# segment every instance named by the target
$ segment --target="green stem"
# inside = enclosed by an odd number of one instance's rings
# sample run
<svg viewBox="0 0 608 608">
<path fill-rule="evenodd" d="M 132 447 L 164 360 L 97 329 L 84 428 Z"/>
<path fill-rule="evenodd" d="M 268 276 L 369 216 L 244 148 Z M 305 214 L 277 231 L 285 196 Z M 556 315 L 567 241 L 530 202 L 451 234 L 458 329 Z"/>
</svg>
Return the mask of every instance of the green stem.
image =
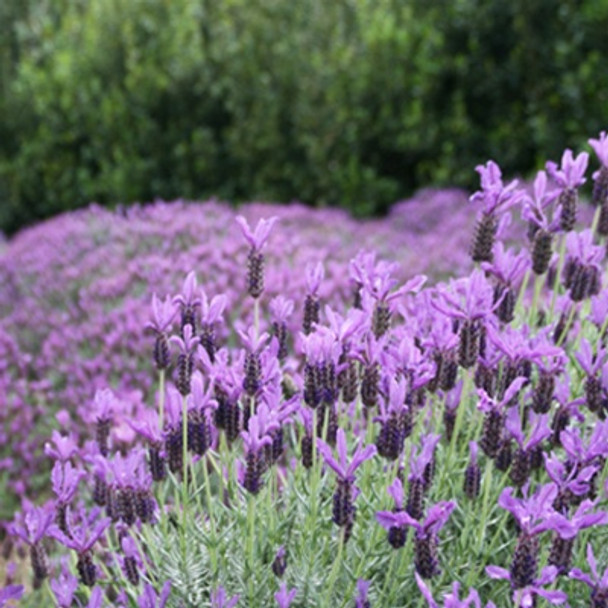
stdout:
<svg viewBox="0 0 608 608">
<path fill-rule="evenodd" d="M 562 235 L 561 240 L 560 247 L 560 251 L 558 265 L 553 285 L 553 290 L 549 314 L 549 318 L 553 318 L 558 289 L 565 258 L 565 252 L 566 240 L 565 235 Z"/>
<path fill-rule="evenodd" d="M 341 527 L 340 536 L 338 542 L 338 552 L 333 564 L 326 586 L 327 591 L 325 600 L 323 604 L 325 606 L 331 606 L 330 602 L 335 583 L 341 566 L 344 542 L 344 529 Z"/>
<path fill-rule="evenodd" d="M 185 538 L 187 521 L 188 501 L 188 433 L 188 419 L 187 398 L 184 394 L 182 397 L 182 440 L 183 444 L 182 449 L 182 456 L 183 460 L 182 467 L 182 530 L 183 544 L 182 546 L 185 559 Z"/>
<path fill-rule="evenodd" d="M 538 313 L 537 308 L 541 290 L 545 278 L 544 275 L 536 275 L 535 279 L 533 297 L 532 305 L 530 309 L 529 320 L 529 325 L 533 328 L 538 318 Z"/>
<path fill-rule="evenodd" d="M 165 370 L 161 369 L 159 372 L 159 424 L 160 430 L 162 433 L 164 426 L 164 415 L 165 393 Z"/>
<path fill-rule="evenodd" d="M 248 528 L 247 543 L 248 576 L 249 580 L 248 585 L 249 601 L 249 605 L 254 605 L 255 597 L 255 589 L 253 573 L 255 565 L 254 562 L 255 536 L 255 496 L 252 494 L 248 494 L 247 501 L 247 524 Z"/>
<path fill-rule="evenodd" d="M 525 274 L 520 288 L 516 302 L 515 310 L 518 311 L 520 310 L 530 277 L 531 271 L 528 269 Z"/>
<path fill-rule="evenodd" d="M 216 530 L 214 512 L 214 504 L 211 492 L 210 480 L 207 462 L 205 458 L 202 463 L 207 506 L 210 527 L 212 547 L 210 551 L 210 556 L 214 580 L 218 574 L 218 564 L 216 552 Z"/>
</svg>

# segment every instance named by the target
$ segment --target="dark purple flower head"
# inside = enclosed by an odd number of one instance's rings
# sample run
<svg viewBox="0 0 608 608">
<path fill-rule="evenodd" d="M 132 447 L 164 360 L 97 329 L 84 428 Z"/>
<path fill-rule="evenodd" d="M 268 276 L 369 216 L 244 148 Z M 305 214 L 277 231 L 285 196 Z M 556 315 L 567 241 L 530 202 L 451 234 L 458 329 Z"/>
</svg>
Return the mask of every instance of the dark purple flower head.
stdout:
<svg viewBox="0 0 608 608">
<path fill-rule="evenodd" d="M 429 434 L 422 437 L 422 445 L 419 454 L 417 446 L 412 446 L 410 461 L 410 472 L 408 478 L 410 480 L 423 480 L 425 470 L 428 464 L 432 461 L 435 449 L 441 438 L 441 435 L 437 434 Z"/>
<path fill-rule="evenodd" d="M 527 487 L 524 487 L 524 498 L 517 498 L 513 497 L 513 488 L 508 487 L 503 490 L 498 501 L 500 507 L 511 512 L 517 521 L 522 532 L 530 536 L 538 534 L 549 529 L 553 529 L 556 512 L 552 506 L 558 491 L 557 487 L 553 482 L 539 487 L 532 496 L 527 496 Z"/>
<path fill-rule="evenodd" d="M 138 608 L 164 608 L 170 595 L 171 587 L 171 581 L 166 581 L 161 590 L 160 597 L 157 593 L 153 586 L 149 584 L 145 585 L 143 594 L 138 599 Z"/>
<path fill-rule="evenodd" d="M 219 586 L 216 591 L 213 591 L 211 595 L 211 608 L 234 608 L 240 599 L 240 595 L 236 595 L 229 599 L 225 590 L 222 586 Z"/>
<path fill-rule="evenodd" d="M 102 518 L 93 525 L 89 525 L 89 522 L 82 522 L 79 527 L 75 527 L 68 525 L 71 536 L 68 536 L 56 526 L 52 526 L 49 531 L 49 536 L 51 536 L 63 544 L 63 545 L 76 551 L 79 555 L 87 553 L 104 533 L 111 524 L 111 518 Z"/>
<path fill-rule="evenodd" d="M 498 165 L 493 161 L 488 161 L 486 165 L 478 165 L 475 170 L 480 174 L 481 186 L 481 190 L 473 194 L 470 198 L 471 203 L 481 203 L 483 206 L 482 212 L 486 215 L 494 215 L 504 212 L 521 201 L 525 193 L 517 190 L 518 181 L 514 180 L 505 186 L 502 180 L 502 174 Z"/>
<path fill-rule="evenodd" d="M 68 461 L 64 462 L 56 461 L 51 474 L 51 479 L 53 490 L 59 502 L 66 504 L 71 502 L 76 493 L 80 480 L 86 476 L 85 472 L 76 468 Z"/>
<path fill-rule="evenodd" d="M 514 591 L 513 596 L 513 600 L 515 608 L 532 608 L 535 604 L 535 595 L 542 597 L 551 603 L 559 605 L 567 601 L 568 597 L 565 592 L 554 590 L 549 591 L 543 588 L 552 583 L 557 578 L 558 570 L 555 566 L 548 566 L 543 569 L 539 578 L 533 582 L 533 584 Z M 511 576 L 509 570 L 494 566 L 488 566 L 485 570 L 490 578 L 511 580 Z"/>
<path fill-rule="evenodd" d="M 572 569 L 569 573 L 570 577 L 583 582 L 596 592 L 608 592 L 608 568 L 605 569 L 604 573 L 600 576 L 597 566 L 597 562 L 595 558 L 590 542 L 587 546 L 587 550 L 586 554 L 587 558 L 587 562 L 590 568 L 592 576 L 590 576 L 577 568 Z"/>
<path fill-rule="evenodd" d="M 444 595 L 444 599 L 443 608 L 469 608 L 472 606 L 475 608 L 481 608 L 481 603 L 479 595 L 475 589 L 471 588 L 467 597 L 462 600 L 459 599 L 460 591 L 460 583 L 454 581 L 452 585 L 452 591 Z M 435 601 L 430 590 L 418 572 L 415 572 L 416 581 L 421 593 L 428 604 L 429 608 L 440 608 L 439 604 Z"/>
<path fill-rule="evenodd" d="M 341 480 L 351 482 L 355 482 L 355 472 L 360 465 L 365 461 L 371 458 L 376 454 L 377 450 L 375 445 L 369 445 L 364 447 L 360 444 L 355 451 L 349 463 L 347 445 L 344 431 L 341 427 L 337 432 L 337 444 L 338 460 L 334 459 L 331 447 L 319 438 L 317 440 L 317 447 L 324 459 L 327 465 L 334 470 Z"/>
<path fill-rule="evenodd" d="M 282 583 L 279 592 L 275 593 L 274 597 L 277 602 L 278 608 L 289 608 L 297 593 L 297 589 L 293 588 L 288 591 L 286 583 Z"/>
<path fill-rule="evenodd" d="M 153 294 L 152 301 L 152 320 L 146 324 L 146 328 L 149 328 L 153 330 L 158 334 L 163 334 L 167 333 L 175 317 L 177 311 L 174 300 L 167 296 L 164 301 L 161 301 L 156 294 Z"/>
<path fill-rule="evenodd" d="M 7 602 L 12 600 L 15 601 L 20 600 L 24 592 L 24 587 L 21 585 L 10 585 L 0 590 L 0 608 L 3 608 Z"/>
<path fill-rule="evenodd" d="M 363 579 L 358 579 L 357 584 L 357 595 L 355 599 L 355 608 L 364 608 L 369 604 L 368 595 L 369 589 L 371 585 L 371 582 Z"/>
<path fill-rule="evenodd" d="M 246 219 L 242 216 L 237 216 L 236 220 L 239 225 L 246 240 L 253 250 L 259 253 L 268 239 L 273 226 L 278 219 L 278 217 L 273 217 L 269 219 L 260 219 L 257 224 L 254 230 L 252 231 Z"/>
<path fill-rule="evenodd" d="M 41 507 L 37 507 L 28 501 L 24 499 L 21 514 L 18 513 L 13 524 L 9 526 L 9 531 L 16 535 L 29 545 L 34 545 L 40 542 L 50 529 L 54 516 L 54 509 L 52 504 L 48 503 Z"/>
<path fill-rule="evenodd" d="M 573 189 L 585 183 L 584 175 L 587 168 L 589 157 L 588 153 L 582 152 L 574 159 L 572 150 L 566 149 L 562 156 L 560 168 L 555 162 L 549 161 L 546 164 L 546 169 L 549 174 L 561 189 Z"/>
</svg>

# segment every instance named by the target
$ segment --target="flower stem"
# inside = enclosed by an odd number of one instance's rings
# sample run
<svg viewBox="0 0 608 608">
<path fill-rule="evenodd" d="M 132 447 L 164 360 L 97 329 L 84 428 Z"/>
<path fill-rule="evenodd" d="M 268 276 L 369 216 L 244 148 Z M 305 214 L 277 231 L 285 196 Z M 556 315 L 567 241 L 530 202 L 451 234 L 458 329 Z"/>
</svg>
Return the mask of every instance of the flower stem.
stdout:
<svg viewBox="0 0 608 608">
<path fill-rule="evenodd" d="M 160 430 L 162 433 L 164 426 L 164 413 L 165 391 L 165 370 L 162 368 L 159 372 L 159 424 Z"/>
</svg>

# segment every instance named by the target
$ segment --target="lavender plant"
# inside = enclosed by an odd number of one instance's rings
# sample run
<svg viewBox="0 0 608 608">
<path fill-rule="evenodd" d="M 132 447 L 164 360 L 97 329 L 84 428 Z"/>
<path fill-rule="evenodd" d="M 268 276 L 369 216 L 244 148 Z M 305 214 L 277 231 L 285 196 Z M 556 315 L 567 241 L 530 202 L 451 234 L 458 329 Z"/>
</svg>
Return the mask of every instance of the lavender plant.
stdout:
<svg viewBox="0 0 608 608">
<path fill-rule="evenodd" d="M 483 188 L 471 200 L 482 203 L 470 261 L 455 256 L 456 275 L 446 284 L 431 268 L 380 259 L 396 255 L 369 226 L 368 241 L 378 253 L 357 252 L 361 242 L 344 247 L 334 227 L 352 221 L 332 211 L 315 223 L 302 209 L 272 209 L 277 218 L 265 219 L 266 207 L 253 206 L 236 219 L 218 203 L 207 208 L 208 240 L 173 218 L 180 204 L 135 209 L 118 219 L 97 210 L 90 219 L 107 257 L 112 249 L 101 226 L 126 223 L 146 232 L 146 218 L 179 226 L 188 256 L 150 229 L 146 255 L 135 248 L 126 274 L 86 283 L 100 249 L 88 251 L 72 292 L 61 294 L 66 317 L 56 316 L 53 338 L 42 339 L 33 329 L 18 338 L 40 346 L 47 383 L 31 373 L 24 348 L 6 330 L 35 324 L 39 311 L 12 310 L 2 325 L 2 349 L 11 355 L 2 371 L 9 405 L 4 420 L 17 431 L 22 420 L 31 429 L 49 401 L 65 399 L 50 428 L 43 456 L 52 472 L 49 498 L 38 506 L 26 501 L 8 528 L 16 549 L 27 548 L 34 575 L 30 580 L 8 580 L 0 596 L 5 603 L 23 591 L 13 583 L 26 583 L 23 606 L 155 607 L 224 606 L 435 606 L 442 595 L 446 606 L 535 606 L 541 603 L 605 606 L 606 586 L 595 561 L 606 564 L 606 461 L 608 457 L 608 364 L 606 357 L 605 239 L 592 213 L 576 208 L 589 157 L 568 152 L 556 166 L 538 174 L 532 199 L 514 180 L 506 185 L 495 162 L 478 168 Z M 64 219 L 68 251 L 79 251 L 83 213 Z M 28 287 L 9 274 L 14 298 L 22 290 L 49 295 L 36 281 L 31 262 Z M 129 293 L 132 282 L 152 300 L 150 313 Z M 27 233 L 10 254 L 27 262 Z M 71 367 L 57 356 L 61 346 L 78 354 Z M 531 239 L 524 237 L 528 228 L 509 216 L 518 211 L 533 226 Z M 104 292 L 122 301 L 120 308 L 104 309 Z M 605 135 L 592 142 L 603 168 Z M 398 206 L 391 221 L 397 227 L 409 213 Z M 10 481 L 10 488 L 25 496 L 29 484 Z M 19 465 L 24 472 L 38 467 L 34 457 Z M 40 397 L 30 408 L 19 408 L 32 393 Z M 589 558 L 593 577 L 583 573 Z M 146 263 L 154 269 L 141 279 Z"/>
</svg>

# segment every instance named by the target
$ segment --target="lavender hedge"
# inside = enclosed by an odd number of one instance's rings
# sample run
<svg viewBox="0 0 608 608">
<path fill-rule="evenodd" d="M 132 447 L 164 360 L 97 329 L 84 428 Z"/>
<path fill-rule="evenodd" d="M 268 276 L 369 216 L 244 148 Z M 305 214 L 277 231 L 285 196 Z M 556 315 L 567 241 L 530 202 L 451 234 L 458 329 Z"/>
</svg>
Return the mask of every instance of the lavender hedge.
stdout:
<svg viewBox="0 0 608 608">
<path fill-rule="evenodd" d="M 608 356 L 605 349 L 608 309 L 604 262 L 608 232 L 608 137 L 589 141 L 601 162 L 592 179 L 594 208 L 579 209 L 579 190 L 585 184 L 590 155 L 566 150 L 559 164 L 550 162 L 528 189 L 504 180 L 494 161 L 478 168 L 482 188 L 467 201 L 459 192 L 429 192 L 395 209 L 387 221 L 358 223 L 341 213 L 251 204 L 238 216 L 221 204 L 161 203 L 115 215 L 97 209 L 66 216 L 27 231 L 6 245 L 1 267 L 7 287 L 3 310 L 4 468 L 10 476 L 6 487 L 24 499 L 8 530 L 12 542 L 29 553 L 33 574 L 24 605 L 90 606 L 439 606 L 475 606 L 606 605 L 606 458 L 608 454 Z M 12 585 L 0 593 L 0 605 L 24 591 Z M 50 490 L 33 503 L 24 498 L 44 486 Z M 51 467 L 50 486 L 37 483 L 46 466 Z"/>
</svg>

